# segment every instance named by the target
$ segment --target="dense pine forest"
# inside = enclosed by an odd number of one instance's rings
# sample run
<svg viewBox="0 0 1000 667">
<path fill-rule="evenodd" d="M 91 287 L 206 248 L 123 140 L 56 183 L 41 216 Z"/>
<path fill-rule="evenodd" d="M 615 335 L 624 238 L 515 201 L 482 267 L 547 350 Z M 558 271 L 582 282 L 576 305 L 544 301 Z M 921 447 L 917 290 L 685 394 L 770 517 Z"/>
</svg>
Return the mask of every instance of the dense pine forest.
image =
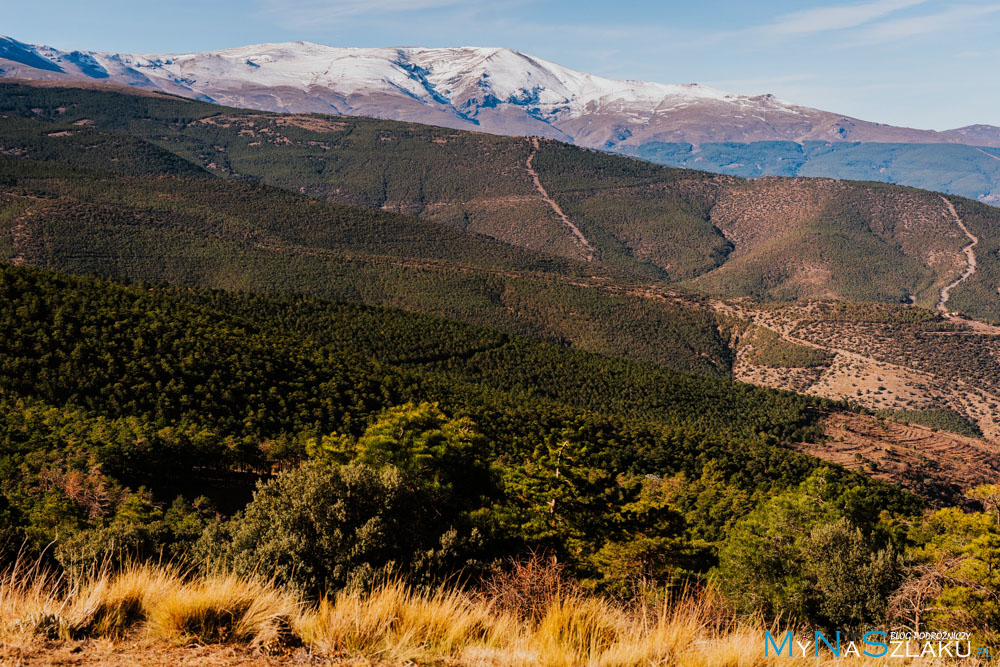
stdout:
<svg viewBox="0 0 1000 667">
<path fill-rule="evenodd" d="M 465 592 L 487 590 L 498 574 L 544 562 L 581 595 L 600 594 L 627 606 L 710 590 L 730 618 L 786 619 L 816 628 L 854 630 L 873 627 L 968 628 L 985 642 L 997 638 L 1000 489 L 994 484 L 956 490 L 963 508 L 935 506 L 900 487 L 799 452 L 829 445 L 823 421 L 838 414 L 904 422 L 981 436 L 976 426 L 948 409 L 868 412 L 855 405 L 732 381 L 739 351 L 761 368 L 811 371 L 832 364 L 833 353 L 748 325 L 720 295 L 797 301 L 816 286 L 789 272 L 790 257 L 807 245 L 832 268 L 829 299 L 848 295 L 868 305 L 825 304 L 834 317 L 886 312 L 904 322 L 940 322 L 931 310 L 870 304 L 930 300 L 955 271 L 923 262 L 921 252 L 956 252 L 965 239 L 925 230 L 881 228 L 875 208 L 904 204 L 920 213 L 948 204 L 935 194 L 852 183 L 790 235 L 743 253 L 747 218 L 779 228 L 787 218 L 759 204 L 778 190 L 802 199 L 825 195 L 825 184 L 778 181 L 756 185 L 563 146 L 373 120 L 251 113 L 161 96 L 2 83 L 0 96 L 0 554 L 7 564 L 28 562 L 68 583 L 154 561 L 171 564 L 189 586 L 221 570 L 250 581 L 262 571 L 312 605 L 330 595 L 391 590 L 387 576 L 424 592 L 445 581 Z M 558 225 L 533 188 L 529 163 L 597 250 L 589 261 L 572 242 L 550 242 Z M 978 275 L 955 292 L 954 307 L 988 318 L 997 312 L 993 259 L 982 259 Z M 103 636 L 97 627 L 39 616 L 29 630 L 54 637 Z M 957 199 L 957 210 L 992 249 L 994 212 Z M 857 251 L 871 260 L 861 271 L 837 272 L 858 262 Z M 747 213 L 713 219 L 720 207 Z M 952 224 L 937 208 L 933 224 Z"/>
<path fill-rule="evenodd" d="M 171 501 L 174 485 L 219 478 L 227 489 L 301 462 L 334 438 L 360 438 L 380 415 L 403 406 L 469 422 L 478 462 L 519 468 L 546 448 L 568 447 L 564 454 L 603 472 L 608 493 L 619 484 L 614 475 L 681 474 L 698 479 L 707 463 L 750 497 L 801 481 L 818 463 L 775 445 L 778 441 L 818 437 L 813 420 L 824 404 L 802 397 L 578 352 L 419 315 L 295 297 L 262 297 L 154 286 L 135 286 L 8 267 L 3 269 L 4 306 L 2 382 L 10 420 L 5 431 L 10 451 L 31 455 L 9 461 L 31 475 L 96 476 L 85 484 L 110 490 L 120 484 L 155 492 L 160 502 Z M 40 511 L 34 501 L 59 504 L 51 495 L 20 489 L 10 496 L 26 501 L 18 511 L 39 548 L 55 537 L 61 522 L 87 521 L 87 514 Z M 918 506 L 906 495 L 872 484 L 872 494 L 887 494 L 901 509 Z M 48 517 L 48 527 L 31 524 L 31 517 Z M 88 509 L 103 514 L 100 504 Z"/>
<path fill-rule="evenodd" d="M 421 315 L 295 296 L 262 296 L 75 277 L 9 266 L 1 270 L 3 351 L 0 361 L 4 525 L 8 556 L 27 547 L 72 572 L 99 560 L 166 557 L 189 564 L 224 561 L 249 571 L 264 564 L 280 578 L 316 593 L 373 580 L 388 563 L 418 580 L 432 581 L 460 570 L 467 578 L 505 558 L 539 549 L 557 556 L 588 588 L 629 596 L 648 587 L 720 580 L 739 605 L 795 614 L 815 623 L 857 625 L 887 618 L 888 600 L 917 565 L 966 553 L 974 586 L 944 587 L 952 595 L 984 595 L 992 580 L 973 566 L 996 522 L 948 509 L 920 519 L 923 503 L 910 494 L 791 451 L 783 443 L 820 438 L 817 415 L 843 406 L 785 393 L 613 359 Z M 840 585 L 859 568 L 872 568 L 871 588 L 852 586 L 861 598 L 847 603 Z M 984 606 L 976 620 L 986 628 L 992 617 Z M 833 548 L 844 550 L 833 563 L 825 554 Z"/>
</svg>

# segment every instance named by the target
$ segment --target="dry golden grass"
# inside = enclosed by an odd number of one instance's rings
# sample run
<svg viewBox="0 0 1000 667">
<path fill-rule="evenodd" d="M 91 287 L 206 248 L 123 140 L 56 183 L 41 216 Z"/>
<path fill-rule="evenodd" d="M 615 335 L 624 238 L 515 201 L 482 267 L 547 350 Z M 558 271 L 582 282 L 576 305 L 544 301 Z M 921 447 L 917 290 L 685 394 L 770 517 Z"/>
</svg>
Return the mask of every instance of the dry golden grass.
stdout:
<svg viewBox="0 0 1000 667">
<path fill-rule="evenodd" d="M 296 625 L 297 633 L 307 645 L 324 654 L 394 663 L 419 662 L 447 656 L 457 656 L 471 648 L 478 651 L 500 651 L 519 628 L 515 620 L 508 615 L 491 613 L 490 605 L 477 603 L 457 590 L 414 591 L 401 581 L 392 581 L 369 593 L 344 593 L 330 600 L 323 599 L 317 607 L 304 611 Z"/>
<path fill-rule="evenodd" d="M 369 592 L 345 592 L 310 605 L 294 594 L 263 580 L 249 580 L 225 573 L 206 577 L 188 576 L 166 565 L 134 565 L 115 573 L 100 572 L 73 586 L 33 568 L 15 568 L 0 580 L 0 662 L 15 647 L 21 664 L 43 664 L 74 640 L 88 647 L 77 655 L 73 664 L 152 664 L 151 651 L 173 651 L 172 660 L 181 660 L 184 647 L 219 647 L 210 664 L 235 664 L 248 660 L 245 653 L 234 653 L 233 663 L 219 656 L 223 650 L 256 650 L 269 665 L 299 646 L 295 660 L 377 665 L 428 664 L 513 666 L 522 665 L 616 667 L 656 665 L 753 666 L 836 663 L 832 656 L 804 659 L 764 658 L 762 624 L 749 620 L 733 622 L 722 612 L 711 594 L 683 597 L 655 606 L 630 607 L 572 589 L 551 599 L 543 614 L 520 614 L 487 596 L 472 596 L 456 588 L 420 591 L 393 579 Z M 850 664 L 883 664 L 876 660 L 851 659 Z M 894 660 L 893 664 L 916 664 L 920 661 Z M 121 662 L 105 661 L 112 654 Z"/>
<path fill-rule="evenodd" d="M 131 565 L 113 574 L 103 571 L 85 579 L 82 584 L 66 596 L 64 608 L 70 632 L 75 635 L 117 638 L 123 637 L 145 620 L 146 610 L 157 607 L 165 594 L 170 590 L 177 575 L 170 568 L 153 566 Z"/>
<path fill-rule="evenodd" d="M 232 574 L 223 574 L 188 581 L 174 578 L 158 597 L 145 610 L 147 630 L 155 637 L 162 640 L 201 644 L 222 643 L 244 643 L 256 646 L 270 646 L 290 639 L 292 623 L 300 617 L 301 605 L 296 597 L 268 583 L 240 578 Z"/>
<path fill-rule="evenodd" d="M 4 644 L 20 644 L 33 642 L 38 636 L 58 636 L 65 633 L 63 615 L 66 599 L 59 591 L 61 582 L 59 578 L 32 565 L 18 561 L 0 580 L 0 641 Z"/>
</svg>

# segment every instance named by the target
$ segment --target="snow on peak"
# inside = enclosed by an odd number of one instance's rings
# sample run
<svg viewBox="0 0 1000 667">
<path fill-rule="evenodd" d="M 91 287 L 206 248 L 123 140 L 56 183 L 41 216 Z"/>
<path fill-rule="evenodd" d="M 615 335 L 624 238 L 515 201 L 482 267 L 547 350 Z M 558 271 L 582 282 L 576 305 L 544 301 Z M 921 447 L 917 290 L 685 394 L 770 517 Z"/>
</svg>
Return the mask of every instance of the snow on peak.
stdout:
<svg viewBox="0 0 1000 667">
<path fill-rule="evenodd" d="M 815 112 L 768 96 L 745 97 L 697 84 L 663 84 L 632 80 L 617 80 L 583 72 L 509 48 L 465 46 L 450 48 L 401 47 L 369 48 L 332 47 L 308 42 L 269 43 L 197 53 L 165 54 L 132 54 L 66 51 L 0 40 L 0 55 L 34 68 L 51 68 L 60 77 L 106 80 L 210 101 L 271 111 L 336 113 L 413 121 L 506 134 L 543 135 L 603 149 L 625 141 L 690 139 L 695 143 L 718 135 L 729 141 L 744 137 L 753 140 L 794 137 L 805 131 L 804 117 Z"/>
<path fill-rule="evenodd" d="M 300 41 L 262 44 L 199 53 L 177 54 L 154 54 L 70 53 L 35 47 L 35 52 L 55 65 L 68 60 L 104 77 L 117 75 L 177 93 L 178 88 L 198 96 L 208 96 L 219 90 L 241 90 L 283 87 L 304 91 L 320 88 L 342 95 L 382 93 L 405 95 L 430 104 L 470 108 L 508 104 L 529 108 L 533 114 L 569 117 L 609 110 L 651 114 L 700 102 L 745 103 L 750 99 L 696 84 L 671 85 L 610 79 L 582 72 L 508 48 L 468 47 L 442 48 L 404 47 L 380 48 L 341 48 Z"/>
</svg>

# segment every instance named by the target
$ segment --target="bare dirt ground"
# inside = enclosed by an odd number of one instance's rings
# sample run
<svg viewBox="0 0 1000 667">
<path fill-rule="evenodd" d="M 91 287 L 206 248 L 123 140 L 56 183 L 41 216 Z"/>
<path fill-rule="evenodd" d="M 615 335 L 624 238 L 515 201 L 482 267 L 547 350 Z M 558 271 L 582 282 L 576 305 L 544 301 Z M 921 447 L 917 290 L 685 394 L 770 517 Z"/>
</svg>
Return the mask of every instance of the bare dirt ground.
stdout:
<svg viewBox="0 0 1000 667">
<path fill-rule="evenodd" d="M 990 379 L 1000 377 L 1000 333 L 996 327 L 955 318 L 944 320 L 952 329 L 936 330 L 937 324 L 931 323 L 925 327 L 915 326 L 908 333 L 909 338 L 873 335 L 882 325 L 870 323 L 824 322 L 813 316 L 810 305 L 773 309 L 762 308 L 747 301 L 725 302 L 715 301 L 710 304 L 717 311 L 772 330 L 789 342 L 825 350 L 833 359 L 828 365 L 814 369 L 776 369 L 753 366 L 744 355 L 737 355 L 733 376 L 740 381 L 849 402 L 869 409 L 916 410 L 948 407 L 976 424 L 987 440 L 1000 444 L 1000 385 Z M 974 348 L 980 352 L 978 366 L 963 364 Z M 913 339 L 924 341 L 925 349 L 915 350 L 908 347 Z M 942 352 L 936 359 L 928 354 L 935 350 Z"/>
<path fill-rule="evenodd" d="M 46 665 L 93 667 L 196 667 L 219 667 L 226 666 L 273 667 L 285 665 L 350 665 L 351 661 L 333 661 L 316 656 L 303 649 L 291 649 L 283 653 L 272 655 L 241 647 L 213 645 L 184 647 L 98 640 L 79 641 L 52 641 L 24 647 L 0 647 L 0 667 L 39 667 Z"/>
<path fill-rule="evenodd" d="M 36 211 L 30 207 L 13 220 L 14 224 L 11 228 L 11 239 L 13 254 L 9 262 L 16 266 L 27 264 L 26 253 L 30 245 L 31 239 L 31 230 L 29 224 L 29 219 L 36 215 Z M 41 202 L 41 198 L 3 191 L 0 195 L 30 202 Z"/>
<path fill-rule="evenodd" d="M 863 415 L 840 412 L 824 417 L 823 426 L 830 439 L 824 443 L 810 443 L 797 446 L 801 451 L 843 466 L 905 487 L 924 497 L 946 504 L 963 502 L 962 492 L 977 484 L 994 483 L 1000 475 L 1000 446 L 980 439 L 966 437 L 917 425 L 907 425 Z"/>
<path fill-rule="evenodd" d="M 587 261 L 592 261 L 594 248 L 575 224 L 569 218 L 547 192 L 541 182 L 538 174 L 531 164 L 539 147 L 538 138 L 531 138 L 531 144 L 532 148 L 525 165 L 528 172 L 531 176 L 535 186 L 542 198 L 551 208 L 573 235 L 576 241 L 585 250 Z"/>
<path fill-rule="evenodd" d="M 943 196 L 941 196 L 942 201 L 946 204 L 951 216 L 962 231 L 971 242 L 962 249 L 967 258 L 967 268 L 959 278 L 941 289 L 937 310 L 943 313 L 947 313 L 947 303 L 950 297 L 950 291 L 976 273 L 977 265 L 974 249 L 979 242 L 978 238 L 970 232 L 958 214 L 952 202 Z"/>
<path fill-rule="evenodd" d="M 29 211 L 15 220 L 15 224 L 11 230 L 12 246 L 15 254 L 10 260 L 11 264 L 17 266 L 24 265 L 27 261 L 25 255 L 28 246 L 30 242 L 30 228 L 27 220 L 33 215 L 34 211 Z"/>
</svg>

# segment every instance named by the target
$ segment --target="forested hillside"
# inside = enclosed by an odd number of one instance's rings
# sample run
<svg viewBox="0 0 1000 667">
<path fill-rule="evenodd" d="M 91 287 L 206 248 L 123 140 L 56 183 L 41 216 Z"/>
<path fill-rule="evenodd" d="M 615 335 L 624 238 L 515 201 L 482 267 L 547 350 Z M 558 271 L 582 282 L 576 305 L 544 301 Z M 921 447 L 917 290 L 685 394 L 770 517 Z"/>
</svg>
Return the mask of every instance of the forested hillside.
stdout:
<svg viewBox="0 0 1000 667">
<path fill-rule="evenodd" d="M 712 586 L 736 617 L 789 618 L 815 627 L 855 629 L 905 619 L 911 612 L 940 627 L 958 619 L 989 637 L 997 625 L 995 560 L 997 490 L 962 458 L 992 452 L 993 404 L 995 329 L 955 318 L 952 309 L 988 316 L 995 306 L 994 212 L 973 202 L 888 186 L 779 179 L 754 182 L 675 170 L 550 142 L 492 137 L 382 121 L 246 113 L 166 97 L 0 84 L 0 545 L 7 561 L 33 559 L 77 587 L 100 562 L 112 572 L 134 559 L 174 563 L 190 587 L 222 570 L 239 586 L 263 572 L 310 604 L 333 592 L 370 589 L 391 573 L 417 586 L 445 581 L 474 588 L 534 552 L 581 588 L 647 604 L 686 587 Z M 59 612 L 8 619 L 32 638 L 100 637 L 149 621 L 155 599 L 142 591 L 114 620 L 82 623 Z M 923 428 L 953 430 L 938 465 L 907 436 Z M 282 639 L 316 643 L 286 617 L 264 621 Z M 213 618 L 205 626 L 230 625 L 250 613 L 245 606 Z M 761 384 L 809 390 L 814 396 L 734 382 L 733 373 Z M 885 357 L 897 339 L 913 343 L 895 363 Z"/>
<path fill-rule="evenodd" d="M 989 351 L 993 335 L 944 339 L 962 355 L 982 361 L 968 378 L 957 379 L 940 357 L 903 369 L 875 369 L 885 358 L 855 364 L 849 354 L 869 354 L 870 347 L 810 337 L 804 349 L 792 330 L 761 329 L 752 339 L 741 335 L 755 310 L 695 294 L 807 304 L 816 299 L 908 303 L 945 315 L 956 310 L 991 320 L 997 293 L 995 210 L 967 201 L 891 186 L 799 179 L 742 180 L 671 169 L 551 142 L 537 142 L 366 119 L 252 113 L 155 95 L 0 84 L 5 87 L 0 122 L 0 255 L 13 263 L 73 272 L 271 294 L 292 293 L 404 308 L 575 348 L 707 375 L 731 377 L 853 402 L 875 410 L 952 410 L 992 439 L 996 436 Z M 787 371 L 767 367 L 778 354 Z M 898 388 L 880 377 L 899 377 Z"/>
<path fill-rule="evenodd" d="M 956 195 L 995 205 L 1000 202 L 997 184 L 1000 173 L 1000 148 L 975 145 L 984 141 L 970 136 L 969 145 L 957 144 L 808 141 L 760 141 L 747 143 L 729 142 L 705 142 L 695 146 L 689 143 L 649 142 L 640 147 L 621 147 L 618 152 L 672 167 L 693 168 L 747 178 L 766 176 L 795 176 L 874 181 L 899 184 Z"/>
<path fill-rule="evenodd" d="M 857 344 L 848 324 L 839 325 L 843 341 L 809 335 L 804 348 L 790 327 L 765 328 L 744 337 L 745 322 L 761 319 L 754 307 L 700 297 L 691 292 L 807 303 L 817 298 L 916 303 L 927 310 L 901 309 L 924 318 L 954 310 L 991 317 L 982 307 L 996 298 L 993 208 L 913 190 L 808 179 L 767 179 L 750 182 L 660 167 L 551 142 L 535 142 L 357 118 L 255 114 L 160 96 L 1 84 L 9 94 L 0 100 L 11 115 L 0 119 L 0 255 L 13 263 L 73 272 L 269 294 L 298 294 L 403 308 L 588 351 L 711 376 L 731 377 L 860 404 L 874 410 L 951 410 L 994 440 L 992 334 L 946 338 L 934 349 L 976 360 L 975 372 L 956 375 L 940 354 L 901 369 L 885 369 L 885 355 L 857 364 L 850 356 L 879 349 Z M 950 479 L 957 493 L 961 472 L 944 471 L 916 489 Z M 552 207 L 577 229 L 592 250 L 589 255 Z M 975 235 L 975 271 L 969 272 L 967 234 Z M 913 351 L 925 345 L 893 340 Z"/>
<path fill-rule="evenodd" d="M 91 140 L 91 126 L 147 142 L 217 176 L 270 184 L 323 200 L 399 212 L 495 238 L 512 245 L 586 263 L 589 270 L 628 276 L 633 280 L 673 283 L 708 294 L 787 300 L 827 298 L 936 306 L 940 290 L 965 272 L 967 238 L 938 194 L 878 184 L 800 179 L 767 179 L 752 181 L 672 169 L 553 142 L 494 136 L 373 119 L 247 112 L 157 96 L 131 96 L 113 92 L 2 83 L 0 114 L 48 121 L 53 132 L 14 127 L 4 142 L 8 154 L 86 164 L 77 144 Z M 1000 294 L 976 285 L 998 271 L 995 253 L 979 251 L 977 275 L 953 288 L 951 307 L 976 317 L 1000 320 Z M 1000 211 L 981 204 L 950 197 L 959 210 L 959 218 L 984 246 L 995 243 Z M 117 145 L 118 162 L 128 161 L 127 148 Z M 180 168 L 157 157 L 168 173 Z M 69 146 L 60 156 L 59 140 Z"/>
<path fill-rule="evenodd" d="M 422 315 L 292 295 L 267 296 L 113 281 L 9 266 L 0 269 L 0 465 L 0 501 L 8 555 L 47 549 L 43 558 L 75 579 L 97 561 L 113 567 L 130 558 L 161 558 L 200 571 L 213 562 L 249 578 L 263 566 L 278 585 L 290 584 L 309 597 L 378 581 L 386 566 L 417 584 L 460 573 L 469 582 L 503 558 L 542 549 L 589 589 L 634 599 L 663 587 L 713 582 L 736 610 L 790 615 L 824 627 L 857 627 L 901 613 L 886 600 L 905 599 L 923 564 L 968 568 L 989 555 L 980 538 L 993 535 L 991 515 L 945 510 L 919 518 L 924 503 L 900 489 L 791 450 L 790 442 L 824 443 L 818 422 L 826 415 L 851 415 L 836 403 L 589 354 Z M 962 618 L 988 634 L 993 615 L 958 596 L 957 584 L 947 582 L 935 619 Z M 843 608 L 830 548 L 843 560 L 879 574 L 858 586 L 858 604 Z M 90 637 L 138 622 L 124 616 L 110 625 L 69 625 L 52 636 Z M 993 585 L 979 571 L 969 570 L 978 595 Z M 970 495 L 990 507 L 993 492 L 985 486 Z"/>
<path fill-rule="evenodd" d="M 475 548 L 504 550 L 507 540 L 556 548 L 594 576 L 602 576 L 594 555 L 608 539 L 629 542 L 645 529 L 622 519 L 652 479 L 668 479 L 693 503 L 708 479 L 719 485 L 717 502 L 730 503 L 738 495 L 743 509 L 717 516 L 706 507 L 671 529 L 676 539 L 720 532 L 761 499 L 800 482 L 822 464 L 786 448 L 781 443 L 821 437 L 815 423 L 825 404 L 805 397 L 619 361 L 419 315 L 297 297 L 262 297 L 161 286 L 126 286 L 100 279 L 70 277 L 31 269 L 0 267 L 2 300 L 0 370 L 4 495 L 8 529 L 39 549 L 55 538 L 66 565 L 114 534 L 135 549 L 184 548 L 183 526 L 148 522 L 174 501 L 177 522 L 201 506 L 231 512 L 246 502 L 252 481 L 311 458 L 351 457 L 344 442 L 361 437 L 398 405 L 418 412 L 417 422 L 458 422 L 469 446 L 444 474 L 466 476 L 480 470 L 492 483 L 466 490 L 462 501 L 491 507 L 490 541 Z M 843 471 L 833 474 L 874 507 L 914 511 L 920 504 L 903 492 Z M 547 518 L 528 516 L 557 496 L 568 500 Z M 702 560 L 685 565 L 697 571 L 712 565 L 711 547 L 704 545 Z M 573 462 L 574 475 L 563 479 L 557 472 L 559 458 Z"/>
<path fill-rule="evenodd" d="M 219 179 L 168 177 L 146 179 L 0 156 L 0 229 L 0 256 L 13 262 L 81 273 L 102 273 L 135 279 L 264 292 L 292 292 L 403 307 L 556 342 L 567 342 L 595 352 L 650 361 L 678 369 L 725 375 L 729 372 L 730 352 L 714 324 L 713 315 L 693 301 L 650 300 L 607 288 L 612 280 L 594 276 L 586 267 L 430 222 L 320 202 L 272 188 Z"/>
</svg>

